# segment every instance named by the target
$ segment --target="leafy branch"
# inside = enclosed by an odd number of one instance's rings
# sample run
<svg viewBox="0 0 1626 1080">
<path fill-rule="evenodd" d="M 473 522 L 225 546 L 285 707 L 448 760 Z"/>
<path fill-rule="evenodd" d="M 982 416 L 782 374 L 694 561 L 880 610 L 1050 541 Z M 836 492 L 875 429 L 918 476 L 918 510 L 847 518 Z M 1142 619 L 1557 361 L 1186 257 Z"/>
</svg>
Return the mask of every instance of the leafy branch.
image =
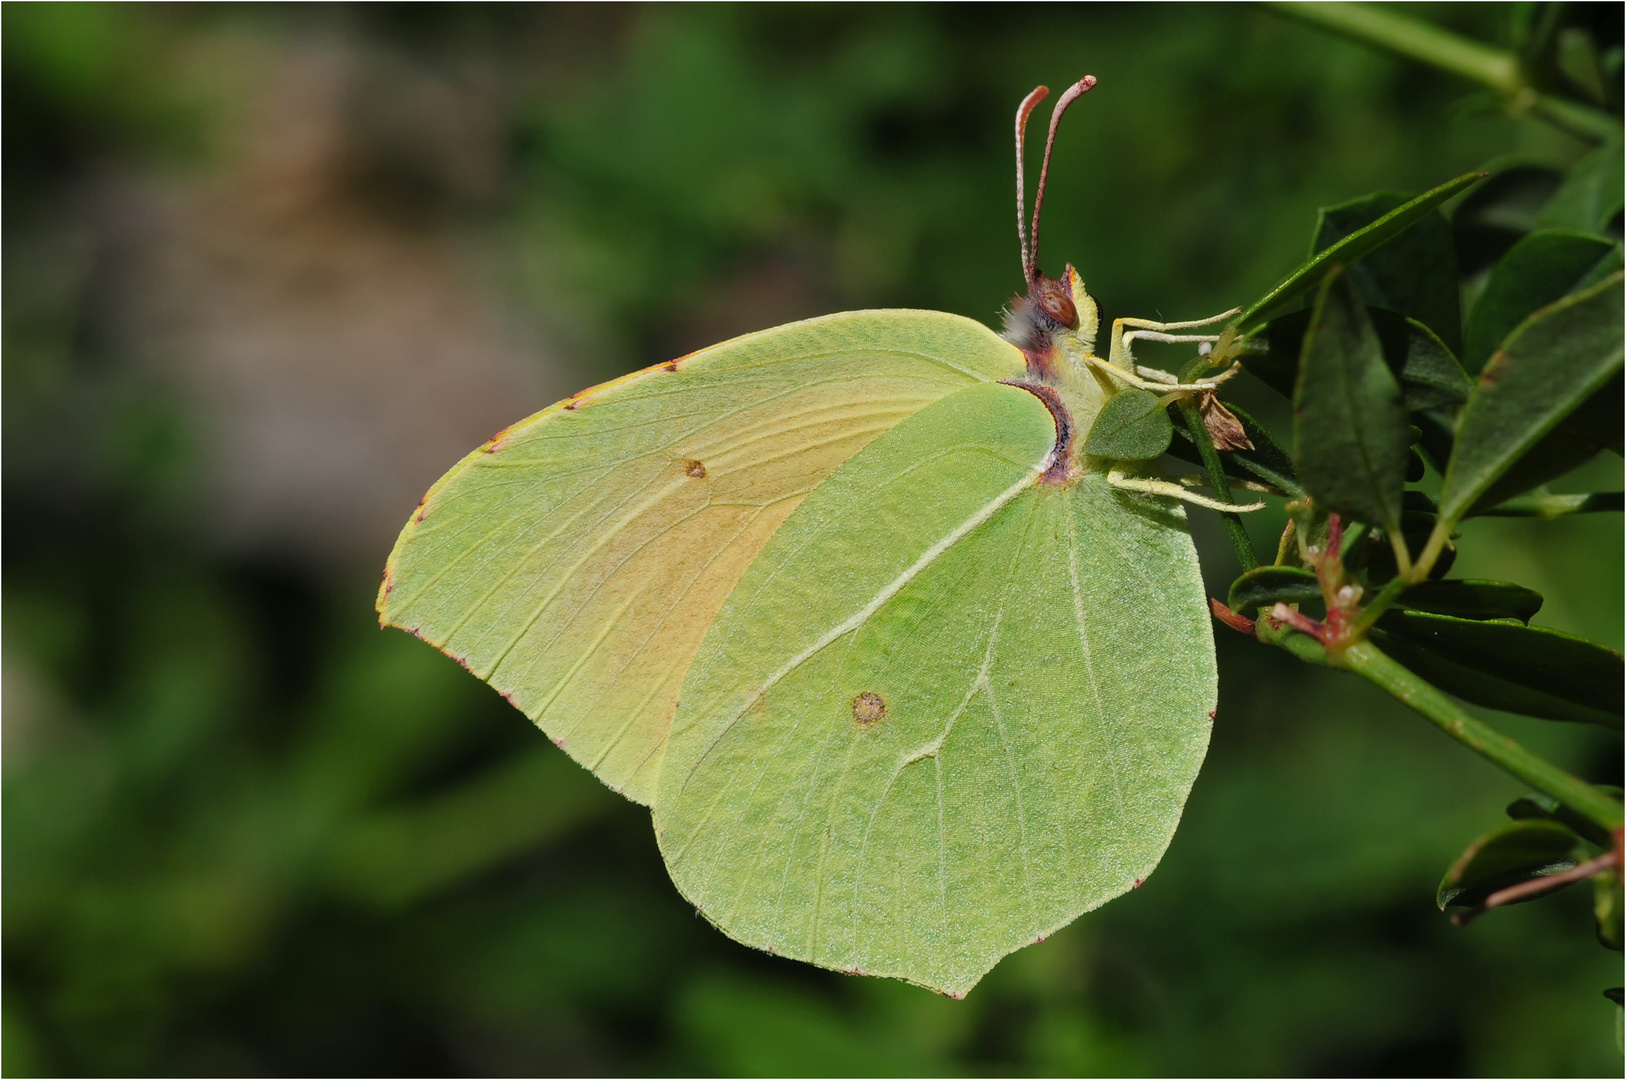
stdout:
<svg viewBox="0 0 1626 1080">
<path fill-rule="evenodd" d="M 1222 623 L 1297 657 L 1363 677 L 1535 792 L 1508 808 L 1513 821 L 1477 839 L 1443 878 L 1438 900 L 1459 924 L 1495 908 L 1545 896 L 1580 881 L 1593 881 L 1599 941 L 1620 949 L 1624 814 L 1619 792 L 1575 777 L 1474 716 L 1463 702 L 1554 720 L 1622 729 L 1622 656 L 1601 644 L 1528 623 L 1542 605 L 1540 594 L 1513 583 L 1448 579 L 1462 521 L 1477 515 L 1556 517 L 1621 510 L 1620 492 L 1553 495 L 1543 487 L 1606 449 L 1620 454 L 1625 282 L 1619 237 L 1620 183 L 1598 181 L 1605 147 L 1548 187 L 1549 202 L 1488 265 L 1461 268 L 1455 255 L 1478 222 L 1516 193 L 1500 178 L 1471 173 L 1411 199 L 1377 195 L 1323 210 L 1308 260 L 1241 313 L 1206 364 L 1234 360 L 1293 403 L 1290 451 L 1260 429 L 1251 452 L 1218 450 L 1200 435 L 1195 441 L 1216 497 L 1229 501 L 1230 477 L 1258 476 L 1256 458 L 1278 458 L 1269 488 L 1287 496 L 1288 523 L 1272 565 L 1261 566 L 1239 523 L 1226 521 L 1244 571 L 1212 610 Z M 1600 139 L 1619 139 L 1619 117 L 1553 92 L 1550 61 L 1537 46 L 1510 53 L 1362 4 L 1271 5 L 1302 19 L 1477 80 L 1520 108 Z M 1459 303 L 1466 270 L 1485 284 L 1465 318 Z M 1184 405 L 1173 418 L 1179 431 L 1202 433 L 1195 409 Z M 1431 467 L 1440 478 L 1437 495 L 1418 486 Z"/>
</svg>

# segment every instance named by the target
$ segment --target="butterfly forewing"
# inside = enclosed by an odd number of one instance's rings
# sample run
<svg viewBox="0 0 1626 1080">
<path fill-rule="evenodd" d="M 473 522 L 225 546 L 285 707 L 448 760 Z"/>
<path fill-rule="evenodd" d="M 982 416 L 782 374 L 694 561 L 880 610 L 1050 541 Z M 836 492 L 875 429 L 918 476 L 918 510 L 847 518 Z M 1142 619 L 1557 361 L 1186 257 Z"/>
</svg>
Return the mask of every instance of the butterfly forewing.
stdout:
<svg viewBox="0 0 1626 1080">
<path fill-rule="evenodd" d="M 749 335 L 579 394 L 510 428 L 464 459 L 432 488 L 396 543 L 379 596 L 380 621 L 416 632 L 485 678 L 601 779 L 641 803 L 652 799 L 679 685 L 719 606 L 769 538 L 806 495 L 878 435 L 931 402 L 974 384 L 1023 376 L 1022 354 L 972 320 L 934 312 L 878 311 L 835 315 Z"/>
<path fill-rule="evenodd" d="M 836 969 L 899 977 L 948 993 L 965 993 L 998 959 L 1127 890 L 1152 871 L 1168 844 L 1206 749 L 1217 680 L 1194 551 L 1179 510 L 1114 491 L 1093 473 L 1065 485 L 1040 483 L 1055 427 L 1039 400 L 1015 387 L 966 389 L 921 411 L 874 442 L 803 503 L 769 543 L 719 613 L 685 682 L 654 812 L 661 847 L 678 888 L 724 931 L 748 944 Z"/>
</svg>

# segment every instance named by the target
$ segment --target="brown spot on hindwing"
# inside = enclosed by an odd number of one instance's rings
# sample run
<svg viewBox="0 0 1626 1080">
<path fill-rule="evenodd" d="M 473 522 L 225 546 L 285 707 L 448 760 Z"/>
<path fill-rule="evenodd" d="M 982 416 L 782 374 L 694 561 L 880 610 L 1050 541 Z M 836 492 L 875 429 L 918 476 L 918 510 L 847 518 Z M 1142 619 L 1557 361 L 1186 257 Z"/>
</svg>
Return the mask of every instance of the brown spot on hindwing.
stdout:
<svg viewBox="0 0 1626 1080">
<path fill-rule="evenodd" d="M 863 727 L 868 728 L 882 721 L 887 716 L 887 709 L 884 699 L 879 695 L 866 690 L 853 699 L 851 706 L 853 718 Z"/>
<path fill-rule="evenodd" d="M 699 479 L 704 478 L 708 475 L 705 466 L 700 460 L 690 459 L 685 462 L 685 474 L 689 477 Z"/>
</svg>

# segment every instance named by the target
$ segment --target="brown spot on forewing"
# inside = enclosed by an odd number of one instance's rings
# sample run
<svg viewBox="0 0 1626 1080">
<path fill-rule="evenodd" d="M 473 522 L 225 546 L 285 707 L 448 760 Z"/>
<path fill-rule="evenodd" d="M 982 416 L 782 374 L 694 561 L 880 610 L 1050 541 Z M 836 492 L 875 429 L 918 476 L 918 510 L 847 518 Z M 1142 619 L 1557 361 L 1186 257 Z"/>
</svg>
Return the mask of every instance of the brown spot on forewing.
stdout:
<svg viewBox="0 0 1626 1080">
<path fill-rule="evenodd" d="M 707 471 L 704 465 L 701 461 L 694 459 L 689 459 L 684 464 L 684 470 L 686 475 L 691 478 L 702 479 L 707 476 Z"/>
<path fill-rule="evenodd" d="M 877 378 L 831 379 L 815 386 L 746 384 L 741 406 L 686 434 L 681 448 L 664 447 L 622 464 L 618 484 L 583 488 L 565 508 L 551 503 L 526 526 L 541 535 L 563 513 L 582 523 L 573 542 L 581 560 L 524 559 L 505 586 L 464 623 L 459 636 L 470 638 L 465 651 L 507 658 L 489 681 L 507 691 L 553 736 L 565 739 L 570 753 L 638 801 L 649 802 L 680 686 L 702 638 L 738 578 L 806 494 L 869 441 L 940 394 L 922 392 L 918 382 Z M 704 463 L 705 483 L 695 483 L 686 473 L 690 460 Z M 522 641 L 512 641 L 500 627 L 526 626 Z M 629 505 L 627 491 L 640 495 Z"/>
</svg>

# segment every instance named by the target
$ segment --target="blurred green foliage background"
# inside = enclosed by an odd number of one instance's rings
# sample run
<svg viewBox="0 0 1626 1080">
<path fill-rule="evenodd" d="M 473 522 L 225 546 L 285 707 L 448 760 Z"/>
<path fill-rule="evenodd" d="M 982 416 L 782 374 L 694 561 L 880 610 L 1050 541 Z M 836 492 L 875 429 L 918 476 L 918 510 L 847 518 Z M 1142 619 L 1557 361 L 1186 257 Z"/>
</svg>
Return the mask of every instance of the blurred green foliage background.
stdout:
<svg viewBox="0 0 1626 1080">
<path fill-rule="evenodd" d="M 1378 190 L 1416 191 L 1508 155 L 1566 167 L 1585 147 L 1546 126 L 1476 108 L 1466 84 L 1255 9 L 1226 6 L 863 7 L 11 6 L 4 7 L 4 1069 L 7 1074 L 843 1074 L 1615 1074 L 1621 1063 L 1610 1033 L 1619 956 L 1596 948 L 1583 889 L 1453 929 L 1432 905 L 1439 873 L 1520 789 L 1376 692 L 1220 631 L 1222 698 L 1211 755 L 1163 868 L 1139 890 L 1003 963 L 965 1002 L 776 960 L 734 945 L 693 914 L 664 877 L 645 811 L 604 790 L 483 685 L 419 641 L 375 627 L 371 596 L 394 533 L 435 476 L 494 431 L 580 386 L 752 329 L 844 307 L 922 305 L 992 321 L 1021 282 L 1012 218 L 1010 115 L 1034 83 L 1101 78 L 1059 139 L 1044 230 L 1046 271 L 1075 262 L 1111 316 L 1198 317 L 1253 298 L 1305 254 L 1318 207 Z M 1538 622 L 1622 645 L 1619 518 L 1470 522 L 1455 574 L 1513 579 L 1548 595 Z M 1495 723 L 1591 780 L 1620 783 L 1619 737 L 1496 714 Z M 1465 4 L 1411 9 L 1485 41 L 1505 42 L 1511 7 Z M 1215 592 L 1234 576 L 1234 559 L 1212 519 L 1194 525 Z M 1619 4 L 1594 19 L 1619 43 Z M 1588 486 L 1619 485 L 1613 457 Z"/>
</svg>

